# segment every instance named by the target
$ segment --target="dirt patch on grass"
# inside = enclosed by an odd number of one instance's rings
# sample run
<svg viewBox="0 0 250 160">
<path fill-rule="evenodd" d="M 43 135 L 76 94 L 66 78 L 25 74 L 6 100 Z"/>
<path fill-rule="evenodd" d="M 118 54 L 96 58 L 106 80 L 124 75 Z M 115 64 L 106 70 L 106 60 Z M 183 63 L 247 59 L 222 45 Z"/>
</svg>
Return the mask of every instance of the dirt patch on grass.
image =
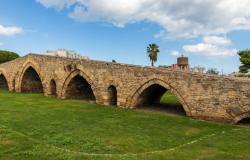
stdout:
<svg viewBox="0 0 250 160">
<path fill-rule="evenodd" d="M 13 140 L 7 139 L 1 139 L 0 141 L 0 145 L 7 146 L 14 145 L 18 144 Z"/>
<path fill-rule="evenodd" d="M 185 136 L 190 136 L 200 133 L 201 130 L 197 128 L 188 128 L 185 132 Z"/>
<path fill-rule="evenodd" d="M 176 116 L 177 115 L 182 116 L 186 116 L 186 114 L 183 108 L 182 107 L 182 106 L 167 105 L 163 104 L 156 104 L 152 106 L 141 106 L 136 109 L 142 110 L 148 112 L 152 112 L 161 113 L 163 114 Z"/>
</svg>

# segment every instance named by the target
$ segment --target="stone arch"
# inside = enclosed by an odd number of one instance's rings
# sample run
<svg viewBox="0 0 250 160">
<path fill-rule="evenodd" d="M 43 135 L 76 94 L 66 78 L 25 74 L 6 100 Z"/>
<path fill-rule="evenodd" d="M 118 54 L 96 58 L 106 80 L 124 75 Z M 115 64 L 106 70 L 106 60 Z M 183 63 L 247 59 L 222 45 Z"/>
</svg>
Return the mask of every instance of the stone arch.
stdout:
<svg viewBox="0 0 250 160">
<path fill-rule="evenodd" d="M 53 79 L 51 79 L 49 85 L 49 95 L 53 97 L 57 97 L 57 85 L 55 80 Z"/>
<path fill-rule="evenodd" d="M 151 79 L 142 85 L 133 93 L 131 98 L 128 104 L 129 106 L 134 108 L 135 107 L 140 103 L 143 101 L 145 101 L 145 99 L 141 99 L 142 94 L 152 94 L 150 93 L 146 93 L 144 92 L 148 90 L 146 89 L 150 89 L 156 94 L 152 98 L 151 100 L 155 99 L 156 100 L 161 97 L 158 97 L 163 94 L 168 90 L 170 90 L 172 94 L 173 94 L 177 97 L 183 108 L 187 116 L 191 116 L 191 112 L 188 106 L 185 101 L 181 95 L 182 94 L 178 91 L 172 86 L 162 80 L 158 79 Z"/>
<path fill-rule="evenodd" d="M 20 74 L 19 79 L 19 91 L 23 92 L 32 93 L 43 93 L 44 91 L 44 86 L 40 72 L 37 71 L 39 71 L 39 67 L 30 62 L 27 62 L 25 66 Z"/>
<path fill-rule="evenodd" d="M 93 81 L 83 72 L 79 70 L 74 70 L 76 71 L 71 72 L 64 82 L 62 92 L 62 97 L 64 98 L 83 99 L 87 100 L 96 101 L 97 93 L 95 89 Z"/>
<path fill-rule="evenodd" d="M 110 85 L 108 88 L 108 104 L 112 106 L 117 106 L 117 89 L 114 85 Z"/>
<path fill-rule="evenodd" d="M 1 69 L 0 67 L 0 75 L 2 75 L 4 82 L 5 84 L 5 81 L 7 86 L 5 86 L 5 89 L 10 90 L 11 88 L 11 87 L 9 83 L 9 77 L 7 77 L 7 71 L 6 73 L 5 69 Z"/>
<path fill-rule="evenodd" d="M 0 89 L 9 90 L 9 87 L 8 82 L 5 75 L 0 72 Z"/>
<path fill-rule="evenodd" d="M 232 123 L 236 124 L 242 121 L 242 120 L 249 119 L 249 125 L 250 123 L 250 112 L 246 112 L 242 114 L 237 116 L 233 119 Z"/>
</svg>

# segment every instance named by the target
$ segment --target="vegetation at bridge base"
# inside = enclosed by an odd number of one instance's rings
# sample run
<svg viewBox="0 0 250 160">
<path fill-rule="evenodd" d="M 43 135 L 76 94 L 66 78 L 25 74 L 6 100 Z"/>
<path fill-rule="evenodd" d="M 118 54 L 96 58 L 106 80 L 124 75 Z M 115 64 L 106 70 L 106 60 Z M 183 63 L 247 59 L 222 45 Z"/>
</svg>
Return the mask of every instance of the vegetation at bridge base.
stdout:
<svg viewBox="0 0 250 160">
<path fill-rule="evenodd" d="M 239 57 L 240 55 L 240 60 L 242 64 L 243 65 L 239 67 L 240 73 L 248 73 L 250 68 L 250 50 L 246 49 L 248 50 L 243 50 L 238 52 Z"/>
<path fill-rule="evenodd" d="M 16 53 L 8 51 L 2 50 L 0 50 L 0 64 L 3 63 L 13 60 L 20 57 L 19 56 L 17 53 Z"/>
<path fill-rule="evenodd" d="M 6 91 L 0 91 L 0 160 L 28 160 L 37 159 L 60 160 L 91 160 L 95 159 L 102 160 L 161 160 L 206 160 L 249 160 L 250 154 L 250 127 L 237 126 L 194 120 L 187 117 L 177 116 L 169 116 L 159 113 L 144 112 L 139 110 L 123 109 L 92 104 L 88 104 L 81 101 L 73 100 L 63 100 L 45 97 L 40 94 L 32 94 L 10 93 Z"/>
</svg>

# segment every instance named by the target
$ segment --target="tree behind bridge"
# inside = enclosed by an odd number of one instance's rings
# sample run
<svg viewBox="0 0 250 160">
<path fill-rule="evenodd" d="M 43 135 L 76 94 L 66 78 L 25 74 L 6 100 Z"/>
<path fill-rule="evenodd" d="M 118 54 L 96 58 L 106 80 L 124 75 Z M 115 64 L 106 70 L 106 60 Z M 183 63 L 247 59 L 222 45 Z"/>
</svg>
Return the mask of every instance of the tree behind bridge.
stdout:
<svg viewBox="0 0 250 160">
<path fill-rule="evenodd" d="M 20 56 L 16 53 L 8 51 L 2 50 L 0 50 L 0 64 L 3 63 L 13 60 L 19 57 Z"/>
<path fill-rule="evenodd" d="M 209 74 L 215 75 L 219 75 L 219 71 L 216 70 L 218 69 L 213 68 L 209 68 L 211 69 L 208 69 L 206 73 Z"/>
<path fill-rule="evenodd" d="M 243 51 L 239 51 L 238 54 L 240 56 L 240 60 L 242 64 L 243 65 L 239 67 L 240 73 L 248 73 L 250 68 L 250 50 L 241 50 Z"/>
<path fill-rule="evenodd" d="M 158 61 L 157 60 L 158 55 L 159 51 L 160 53 L 159 46 L 154 43 L 150 44 L 149 44 L 147 48 L 147 50 L 148 56 L 151 62 L 151 65 L 154 66 L 154 62 Z"/>
</svg>

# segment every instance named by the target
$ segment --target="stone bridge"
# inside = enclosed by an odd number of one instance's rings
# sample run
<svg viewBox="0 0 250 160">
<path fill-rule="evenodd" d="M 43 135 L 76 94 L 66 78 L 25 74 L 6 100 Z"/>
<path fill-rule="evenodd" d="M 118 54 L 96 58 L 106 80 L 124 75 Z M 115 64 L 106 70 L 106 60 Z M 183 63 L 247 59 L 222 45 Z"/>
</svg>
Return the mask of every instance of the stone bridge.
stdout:
<svg viewBox="0 0 250 160">
<path fill-rule="evenodd" d="M 26 56 L 0 65 L 0 88 L 4 88 L 11 91 L 31 93 L 32 92 L 44 93 L 45 96 L 55 96 L 59 98 L 78 99 L 82 99 L 94 101 L 98 104 L 111 105 L 134 108 L 144 105 L 156 103 L 165 92 L 169 89 L 179 100 L 187 116 L 194 118 L 208 120 L 232 123 L 237 123 L 242 120 L 250 117 L 250 80 L 243 80 L 232 78 L 177 71 L 162 68 L 152 67 L 145 67 L 139 66 L 105 62 L 88 60 L 82 60 L 30 54 Z"/>
</svg>

